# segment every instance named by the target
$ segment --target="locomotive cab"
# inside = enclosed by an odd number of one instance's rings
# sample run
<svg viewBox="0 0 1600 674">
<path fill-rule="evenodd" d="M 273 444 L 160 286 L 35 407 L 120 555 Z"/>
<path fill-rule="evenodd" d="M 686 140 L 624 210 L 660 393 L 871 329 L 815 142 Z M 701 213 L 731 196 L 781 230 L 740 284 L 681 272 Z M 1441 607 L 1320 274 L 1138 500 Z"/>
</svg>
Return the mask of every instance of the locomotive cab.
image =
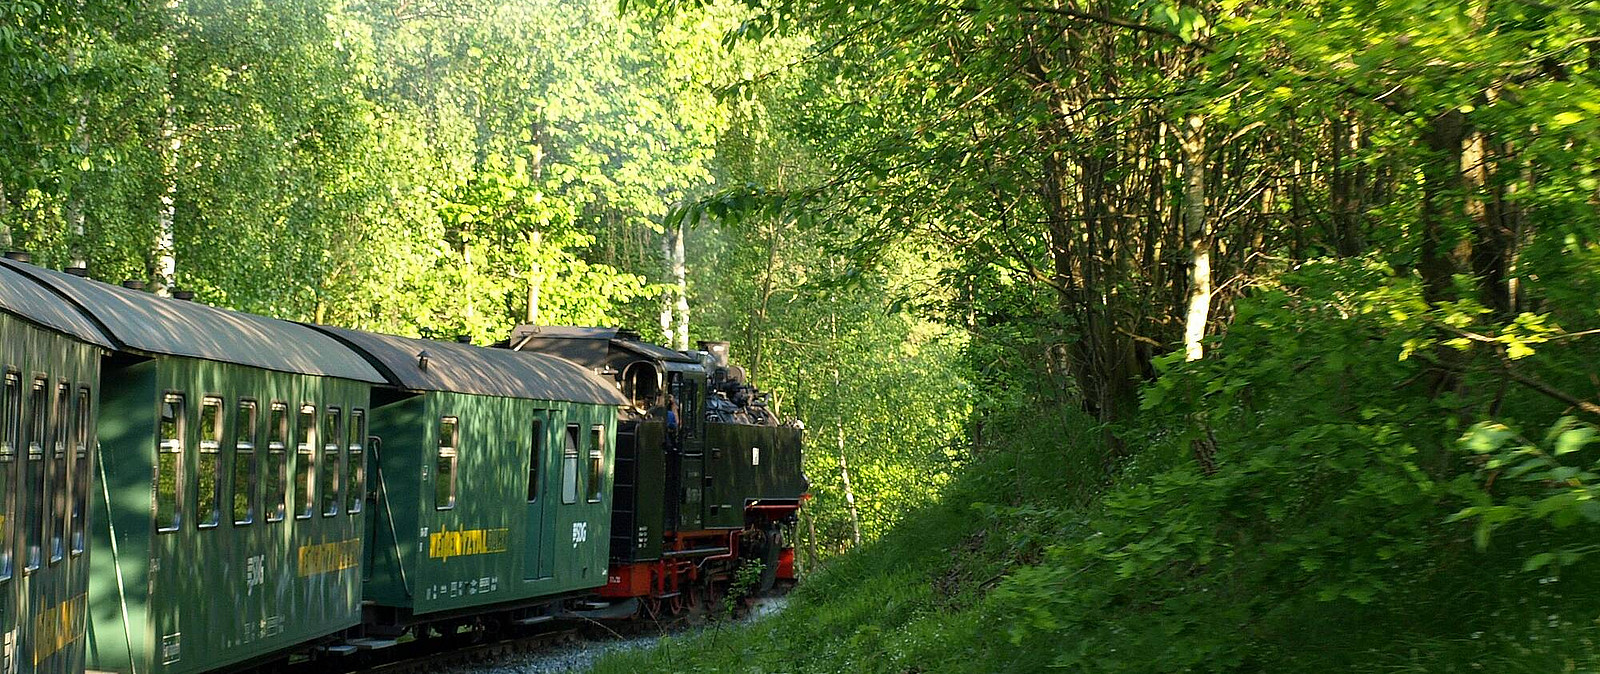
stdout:
<svg viewBox="0 0 1600 674">
<path fill-rule="evenodd" d="M 745 382 L 742 371 L 728 362 L 726 342 L 701 342 L 701 351 L 679 352 L 641 341 L 636 333 L 612 329 L 533 326 L 518 326 L 504 346 L 557 354 L 609 377 L 632 403 L 618 418 L 610 576 L 600 595 L 610 598 L 641 598 L 659 610 L 681 607 L 695 590 L 705 593 L 713 581 L 727 578 L 741 561 L 759 561 L 764 566 L 763 586 L 781 577 L 793 579 L 791 555 L 780 532 L 794 521 L 808 485 L 800 469 L 802 428 L 796 423 L 783 425 L 765 397 Z"/>
</svg>

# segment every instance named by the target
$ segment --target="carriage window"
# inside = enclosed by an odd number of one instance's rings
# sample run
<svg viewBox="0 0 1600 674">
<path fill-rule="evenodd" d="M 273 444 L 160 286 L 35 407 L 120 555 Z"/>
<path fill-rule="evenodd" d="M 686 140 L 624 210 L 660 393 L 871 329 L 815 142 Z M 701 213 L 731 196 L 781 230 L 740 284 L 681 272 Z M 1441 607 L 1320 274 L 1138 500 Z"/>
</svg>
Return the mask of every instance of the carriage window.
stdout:
<svg viewBox="0 0 1600 674">
<path fill-rule="evenodd" d="M 214 528 L 220 523 L 221 498 L 220 453 L 223 430 L 223 400 L 216 397 L 204 397 L 202 401 L 199 423 L 200 439 L 199 443 L 197 501 L 197 527 L 202 528 Z"/>
<path fill-rule="evenodd" d="M 345 490 L 346 494 L 346 512 L 353 514 L 361 512 L 365 495 L 363 479 L 364 475 L 364 446 L 366 434 L 366 423 L 364 410 L 358 408 L 351 411 L 349 426 L 348 453 L 346 468 Z"/>
<path fill-rule="evenodd" d="M 250 400 L 242 400 L 238 402 L 232 461 L 232 517 L 235 525 L 248 525 L 254 522 L 256 508 L 257 482 L 257 466 L 255 452 L 255 444 L 257 424 L 257 402 Z"/>
<path fill-rule="evenodd" d="M 182 393 L 170 393 L 164 397 L 160 411 L 156 493 L 156 523 L 158 532 L 171 532 L 179 529 L 181 521 L 181 506 L 179 486 L 183 448 L 184 406 L 185 399 Z"/>
<path fill-rule="evenodd" d="M 288 475 L 287 446 L 290 434 L 288 409 L 286 403 L 274 402 L 271 407 L 268 431 L 269 440 L 266 471 L 267 489 L 267 498 L 264 515 L 268 522 L 282 521 L 286 516 Z"/>
<path fill-rule="evenodd" d="M 26 412 L 25 433 L 24 443 L 27 447 L 26 479 L 23 485 L 24 506 L 26 510 L 22 535 L 25 551 L 25 570 L 37 569 L 40 565 L 42 549 L 40 540 L 43 529 L 43 508 L 42 498 L 45 493 L 44 447 L 47 424 L 48 384 L 41 377 L 33 382 Z"/>
<path fill-rule="evenodd" d="M 84 552 L 86 545 L 86 532 L 85 521 L 88 504 L 88 493 L 91 485 L 89 461 L 89 447 L 94 438 L 93 416 L 91 406 L 91 391 L 86 387 L 79 387 L 77 399 L 73 451 L 71 521 L 71 553 L 76 556 Z"/>
<path fill-rule="evenodd" d="M 6 581 L 13 577 L 13 564 L 12 555 L 17 507 L 15 487 L 19 463 L 17 451 L 20 444 L 21 398 L 20 373 L 8 372 L 4 376 L 4 396 L 0 403 L 0 509 L 0 552 L 0 581 Z"/>
<path fill-rule="evenodd" d="M 538 495 L 538 481 L 540 464 L 542 460 L 543 453 L 542 449 L 544 436 L 543 424 L 541 419 L 535 419 L 533 423 L 532 437 L 530 441 L 527 492 L 527 502 L 534 502 Z"/>
<path fill-rule="evenodd" d="M 435 484 L 435 504 L 437 510 L 446 510 L 455 507 L 457 493 L 456 471 L 458 459 L 457 453 L 459 438 L 459 428 L 458 419 L 454 417 L 445 417 L 441 419 L 439 433 L 439 444 L 436 461 Z"/>
<path fill-rule="evenodd" d="M 296 519 L 310 518 L 315 507 L 314 480 L 313 466 L 315 453 L 316 411 L 315 406 L 306 403 L 300 409 L 298 417 L 298 434 L 297 455 L 295 469 L 295 485 L 297 490 L 298 506 L 296 513 Z"/>
<path fill-rule="evenodd" d="M 50 564 L 59 563 L 65 556 L 65 537 L 67 502 L 67 457 L 74 440 L 70 437 L 73 415 L 70 408 L 72 402 L 71 385 L 61 381 L 57 386 L 51 421 L 51 457 L 46 488 L 48 492 L 44 504 L 47 508 L 45 530 L 48 542 Z"/>
<path fill-rule="evenodd" d="M 591 428 L 590 438 L 587 483 L 588 488 L 587 499 L 591 503 L 600 501 L 603 488 L 604 452 L 604 426 L 596 425 Z"/>
<path fill-rule="evenodd" d="M 578 448 L 580 428 L 577 424 L 570 424 L 566 428 L 562 467 L 562 504 L 573 504 L 577 502 L 578 492 Z"/>
<path fill-rule="evenodd" d="M 319 480 L 322 487 L 322 512 L 324 516 L 334 516 L 340 512 L 340 486 L 339 482 L 342 471 L 340 461 L 340 441 L 344 437 L 342 412 L 340 408 L 330 406 L 324 415 L 322 431 L 324 447 Z"/>
</svg>

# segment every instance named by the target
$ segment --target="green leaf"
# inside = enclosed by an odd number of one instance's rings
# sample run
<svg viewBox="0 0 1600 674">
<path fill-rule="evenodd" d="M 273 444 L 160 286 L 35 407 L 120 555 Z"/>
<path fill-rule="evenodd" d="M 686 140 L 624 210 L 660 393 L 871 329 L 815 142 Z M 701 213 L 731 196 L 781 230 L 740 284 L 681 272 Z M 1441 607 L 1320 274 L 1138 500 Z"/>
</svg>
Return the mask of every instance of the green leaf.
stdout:
<svg viewBox="0 0 1600 674">
<path fill-rule="evenodd" d="M 1525 572 L 1533 571 L 1544 567 L 1555 561 L 1555 554 L 1551 553 L 1541 553 L 1533 556 L 1526 560 L 1521 569 Z"/>
<path fill-rule="evenodd" d="M 1596 432 L 1595 426 L 1584 425 L 1562 432 L 1555 444 L 1554 454 L 1559 456 L 1578 451 L 1593 442 Z"/>
</svg>

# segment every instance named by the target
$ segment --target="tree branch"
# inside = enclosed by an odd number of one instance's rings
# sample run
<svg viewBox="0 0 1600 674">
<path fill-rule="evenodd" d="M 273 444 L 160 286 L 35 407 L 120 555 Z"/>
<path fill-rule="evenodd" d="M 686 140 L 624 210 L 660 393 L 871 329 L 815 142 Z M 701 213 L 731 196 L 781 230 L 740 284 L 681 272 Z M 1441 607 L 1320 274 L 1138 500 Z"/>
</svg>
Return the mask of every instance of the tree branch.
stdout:
<svg viewBox="0 0 1600 674">
<path fill-rule="evenodd" d="M 1565 403 L 1570 406 L 1600 418 L 1600 404 L 1580 399 L 1572 395 L 1530 376 L 1524 375 L 1515 371 L 1507 364 L 1504 370 L 1509 378 L 1524 386 L 1542 394 Z"/>
</svg>

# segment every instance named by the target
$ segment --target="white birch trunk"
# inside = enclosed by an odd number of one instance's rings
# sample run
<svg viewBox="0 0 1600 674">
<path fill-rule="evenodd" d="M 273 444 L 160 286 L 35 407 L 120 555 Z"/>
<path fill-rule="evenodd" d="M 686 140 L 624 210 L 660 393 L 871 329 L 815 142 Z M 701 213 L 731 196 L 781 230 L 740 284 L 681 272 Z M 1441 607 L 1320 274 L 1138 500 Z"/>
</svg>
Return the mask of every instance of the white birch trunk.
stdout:
<svg viewBox="0 0 1600 674">
<path fill-rule="evenodd" d="M 1204 119 L 1196 114 L 1187 118 L 1181 143 L 1184 156 L 1184 204 L 1185 235 L 1191 251 L 1190 289 L 1185 329 L 1185 360 L 1194 361 L 1204 356 L 1203 340 L 1208 319 L 1212 292 L 1210 262 L 1211 247 L 1210 234 L 1206 219 L 1205 190 L 1205 160 Z"/>
<path fill-rule="evenodd" d="M 475 277 L 475 270 L 470 245 L 463 241 L 462 248 L 462 259 L 463 265 L 461 294 L 464 302 L 463 313 L 464 323 L 469 333 L 475 320 L 475 304 L 473 300 L 474 294 L 473 289 Z"/>
<path fill-rule="evenodd" d="M 529 253 L 533 260 L 529 273 L 525 318 L 528 325 L 538 325 L 542 295 L 542 287 L 545 277 L 540 259 L 542 252 L 542 231 L 548 224 L 545 216 L 541 216 L 538 226 L 531 234 Z M 536 143 L 531 147 L 530 168 L 532 181 L 538 185 L 542 179 L 543 143 Z M 535 129 L 534 137 L 538 137 Z"/>
<path fill-rule="evenodd" d="M 532 233 L 532 250 L 535 260 L 532 264 L 529 275 L 526 305 L 526 323 L 530 325 L 538 325 L 541 296 L 544 277 L 541 264 L 537 261 L 542 242 L 542 232 L 537 230 Z"/>
<path fill-rule="evenodd" d="M 839 467 L 841 472 L 841 484 L 852 529 L 852 540 L 854 547 L 860 548 L 861 542 L 861 531 L 859 514 L 849 475 L 843 424 L 843 408 L 838 403 L 842 390 L 842 380 L 839 368 L 835 365 L 831 369 L 833 381 L 833 397 L 835 401 L 835 415 L 836 447 Z M 838 334 L 836 313 L 830 305 L 829 319 L 831 346 L 837 347 Z"/>
<path fill-rule="evenodd" d="M 157 295 L 168 296 L 175 281 L 176 265 L 174 224 L 175 220 L 176 174 L 176 157 L 183 143 L 176 134 L 174 121 L 175 109 L 169 104 L 166 110 L 162 130 L 164 152 L 163 163 L 164 190 L 160 199 L 161 205 L 157 223 L 156 244 L 153 252 L 156 262 L 156 276 L 153 291 Z"/>
<path fill-rule="evenodd" d="M 672 271 L 675 287 L 675 348 L 680 351 L 689 349 L 689 307 L 687 295 L 687 269 L 683 226 L 681 220 L 676 227 L 672 237 L 673 244 Z"/>
<path fill-rule="evenodd" d="M 178 75 L 175 48 L 170 39 L 163 47 L 167 70 L 167 87 L 164 93 L 164 110 L 161 133 L 162 171 L 163 188 L 158 216 L 155 246 L 152 252 L 156 265 L 153 293 L 167 297 L 175 282 L 176 266 L 175 235 L 175 203 L 176 199 L 178 155 L 182 148 L 182 137 L 177 133 L 176 102 Z M 180 0 L 172 0 L 167 4 L 168 20 L 174 23 Z"/>
<path fill-rule="evenodd" d="M 9 201 L 4 182 L 0 180 L 0 252 L 9 251 L 13 244 L 13 238 L 11 229 L 9 225 Z"/>
<path fill-rule="evenodd" d="M 83 176 L 80 174 L 74 183 L 66 207 L 66 215 L 70 236 L 69 244 L 71 261 L 69 267 L 88 268 L 85 247 L 85 221 Z M 77 116 L 75 146 L 76 153 L 81 157 L 88 155 L 86 114 L 81 110 Z"/>
<path fill-rule="evenodd" d="M 841 473 L 841 481 L 852 530 L 852 540 L 854 547 L 860 547 L 862 540 L 859 515 L 850 480 L 849 471 L 845 450 L 845 441 L 841 418 L 836 424 L 836 432 L 838 456 L 838 463 Z"/>
<path fill-rule="evenodd" d="M 662 343 L 668 345 L 674 344 L 674 298 L 673 293 L 669 292 L 662 296 L 662 306 L 659 320 L 662 333 Z M 673 257 L 673 237 L 672 230 L 666 229 L 662 239 L 663 257 L 671 268 Z"/>
</svg>

